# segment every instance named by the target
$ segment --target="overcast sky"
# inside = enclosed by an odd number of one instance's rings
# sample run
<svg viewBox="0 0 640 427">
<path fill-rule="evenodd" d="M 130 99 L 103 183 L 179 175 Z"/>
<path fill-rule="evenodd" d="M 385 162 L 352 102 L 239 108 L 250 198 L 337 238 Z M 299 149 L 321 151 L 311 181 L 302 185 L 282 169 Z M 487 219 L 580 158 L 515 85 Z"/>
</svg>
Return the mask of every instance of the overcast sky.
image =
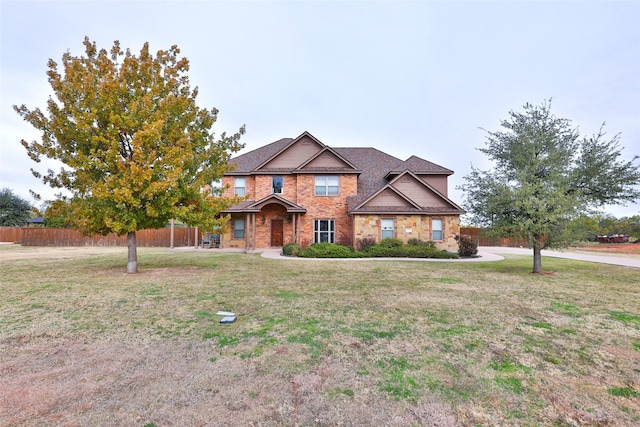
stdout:
<svg viewBox="0 0 640 427">
<path fill-rule="evenodd" d="M 626 160 L 640 153 L 640 1 L 374 1 L 228 1 L 108 1 L 0 1 L 0 184 L 33 203 L 29 188 L 51 200 L 56 192 L 32 177 L 29 169 L 35 166 L 18 141 L 39 139 L 40 135 L 11 109 L 15 103 L 42 108 L 51 92 L 45 75 L 49 57 L 59 62 L 63 53 L 84 54 L 82 42 L 86 36 L 108 50 L 116 40 L 137 54 L 146 40 L 153 52 L 177 44 L 190 63 L 190 83 L 199 88 L 198 106 L 221 110 L 214 131 L 234 132 L 246 123 L 245 152 L 284 137 L 296 137 L 306 130 L 330 147 L 371 146 L 402 159 L 415 155 L 456 171 L 450 179 L 450 199 L 462 205 L 464 195 L 455 188 L 469 172 L 471 164 L 484 170 L 491 166 L 479 150 L 486 142 L 486 130 L 497 131 L 510 110 L 521 110 L 526 102 L 538 105 L 552 97 L 552 113 L 571 120 L 584 136 L 597 133 L 604 121 L 608 135 L 620 134 Z M 619 217 L 640 214 L 640 203 L 606 210 Z"/>
</svg>

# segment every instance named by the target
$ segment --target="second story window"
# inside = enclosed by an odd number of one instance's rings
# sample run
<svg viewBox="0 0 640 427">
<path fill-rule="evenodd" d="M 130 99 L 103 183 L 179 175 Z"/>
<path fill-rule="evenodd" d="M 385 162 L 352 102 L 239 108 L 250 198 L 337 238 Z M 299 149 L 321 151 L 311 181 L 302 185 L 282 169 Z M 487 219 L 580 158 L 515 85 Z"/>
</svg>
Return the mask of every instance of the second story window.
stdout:
<svg viewBox="0 0 640 427">
<path fill-rule="evenodd" d="M 218 195 L 222 194 L 222 180 L 220 177 L 219 179 L 213 180 L 210 185 L 211 193 L 214 195 Z"/>
<path fill-rule="evenodd" d="M 244 177 L 235 177 L 234 180 L 234 187 L 235 195 L 240 196 L 245 196 L 246 194 L 246 178 Z"/>
<path fill-rule="evenodd" d="M 322 196 L 333 196 L 339 194 L 339 176 L 315 176 L 315 195 Z"/>
<path fill-rule="evenodd" d="M 282 176 L 274 176 L 272 179 L 272 193 L 277 194 L 281 194 L 283 191 L 284 182 Z"/>
</svg>

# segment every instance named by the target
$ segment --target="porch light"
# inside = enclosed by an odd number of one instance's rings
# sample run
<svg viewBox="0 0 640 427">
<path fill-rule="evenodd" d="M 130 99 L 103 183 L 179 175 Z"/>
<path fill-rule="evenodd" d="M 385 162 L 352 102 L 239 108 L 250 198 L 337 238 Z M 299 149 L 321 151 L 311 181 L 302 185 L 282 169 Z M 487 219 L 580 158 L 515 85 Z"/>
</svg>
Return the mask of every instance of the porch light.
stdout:
<svg viewBox="0 0 640 427">
<path fill-rule="evenodd" d="M 263 215 L 261 220 L 262 222 L 262 224 L 265 224 L 266 223 L 266 219 L 265 215 Z"/>
</svg>

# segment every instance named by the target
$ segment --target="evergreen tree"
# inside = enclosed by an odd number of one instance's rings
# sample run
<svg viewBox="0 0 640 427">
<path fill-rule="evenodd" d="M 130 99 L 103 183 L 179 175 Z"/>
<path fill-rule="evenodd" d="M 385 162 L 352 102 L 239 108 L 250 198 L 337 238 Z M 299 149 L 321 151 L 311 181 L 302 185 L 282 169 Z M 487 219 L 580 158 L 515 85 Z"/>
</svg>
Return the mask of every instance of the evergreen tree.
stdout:
<svg viewBox="0 0 640 427">
<path fill-rule="evenodd" d="M 555 117 L 550 110 L 550 102 L 544 102 L 541 106 L 525 105 L 524 112 L 509 112 L 509 119 L 501 121 L 504 131 L 488 132 L 486 147 L 479 150 L 494 162 L 494 167 L 486 172 L 472 167 L 471 173 L 465 177 L 466 184 L 460 187 L 465 193 L 465 206 L 475 225 L 486 227 L 496 235 L 522 237 L 530 239 L 534 257 L 533 273 L 541 272 L 541 250 L 545 248 L 563 246 L 569 241 L 566 231 L 570 220 L 580 214 L 602 206 L 635 201 L 640 197 L 640 166 L 634 164 L 638 156 L 629 161 L 621 160 L 620 135 L 607 139 L 602 127 L 597 135 L 581 138 L 578 131 L 569 120 Z"/>
<path fill-rule="evenodd" d="M 14 194 L 12 190 L 8 188 L 3 188 L 0 192 L 0 226 L 25 226 L 31 215 L 32 208 L 29 202 Z"/>
</svg>

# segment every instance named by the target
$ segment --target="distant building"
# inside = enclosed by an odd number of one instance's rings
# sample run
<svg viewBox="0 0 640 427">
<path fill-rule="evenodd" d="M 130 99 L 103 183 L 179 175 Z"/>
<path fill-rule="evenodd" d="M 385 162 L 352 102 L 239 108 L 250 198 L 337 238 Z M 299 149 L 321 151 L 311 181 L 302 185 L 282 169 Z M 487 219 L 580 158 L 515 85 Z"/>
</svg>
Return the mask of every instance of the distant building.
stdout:
<svg viewBox="0 0 640 427">
<path fill-rule="evenodd" d="M 36 217 L 32 218 L 27 221 L 27 227 L 44 227 L 45 225 L 45 221 L 43 217 Z"/>
</svg>

